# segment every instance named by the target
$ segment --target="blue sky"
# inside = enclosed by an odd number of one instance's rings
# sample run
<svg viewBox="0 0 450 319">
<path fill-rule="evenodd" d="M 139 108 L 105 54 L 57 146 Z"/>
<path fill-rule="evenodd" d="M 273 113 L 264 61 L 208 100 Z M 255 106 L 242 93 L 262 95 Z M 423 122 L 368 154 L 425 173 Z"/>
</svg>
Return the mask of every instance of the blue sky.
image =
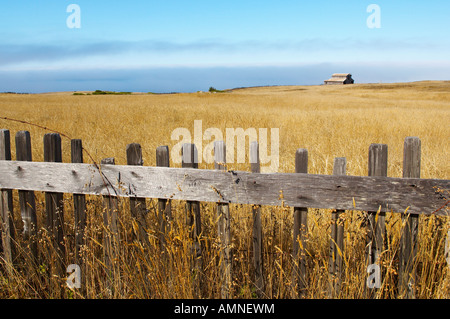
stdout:
<svg viewBox="0 0 450 319">
<path fill-rule="evenodd" d="M 90 90 L 97 89 L 127 91 L 161 92 L 206 90 L 211 86 L 222 89 L 242 86 L 296 84 L 320 84 L 334 72 L 351 72 L 356 82 L 391 82 L 425 80 L 448 80 L 450 76 L 450 2 L 446 0 L 417 1 L 413 0 L 383 0 L 253 1 L 151 1 L 131 0 L 127 1 L 85 0 L 60 1 L 50 0 L 25 0 L 3 1 L 0 12 L 0 91 L 32 92 Z M 77 4 L 81 10 L 80 16 L 81 28 L 69 28 L 66 22 L 71 13 L 66 10 L 70 4 Z M 370 4 L 379 5 L 381 28 L 369 28 L 366 21 L 372 13 L 366 10 Z"/>
</svg>

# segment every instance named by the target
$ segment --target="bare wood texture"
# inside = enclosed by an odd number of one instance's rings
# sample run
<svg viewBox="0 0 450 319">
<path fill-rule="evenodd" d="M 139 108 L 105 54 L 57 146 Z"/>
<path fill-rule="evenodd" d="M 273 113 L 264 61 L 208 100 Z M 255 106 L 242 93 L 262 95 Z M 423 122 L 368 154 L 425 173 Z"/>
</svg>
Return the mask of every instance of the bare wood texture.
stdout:
<svg viewBox="0 0 450 319">
<path fill-rule="evenodd" d="M 118 217 L 119 207 L 118 198 L 114 196 L 111 193 L 103 196 L 103 223 L 104 227 L 103 232 L 103 251 L 106 269 L 105 269 L 107 277 L 106 286 L 111 297 L 113 296 L 118 286 L 118 282 L 120 278 L 117 267 L 118 263 L 119 235 L 118 226 Z M 115 158 L 106 158 L 101 160 L 101 168 L 102 170 L 109 166 L 115 166 Z"/>
<path fill-rule="evenodd" d="M 450 228 L 447 232 L 446 238 L 445 249 L 445 256 L 447 263 L 447 264 L 450 270 Z"/>
<path fill-rule="evenodd" d="M 255 173 L 236 171 L 200 170 L 188 168 L 176 168 L 112 165 L 101 167 L 101 175 L 94 164 L 53 163 L 0 161 L 0 188 L 28 190 L 49 192 L 53 191 L 57 192 L 131 197 L 131 196 L 166 199 L 249 204 L 278 206 L 282 204 L 279 197 L 282 190 L 285 205 L 292 207 L 303 207 L 371 211 L 377 211 L 381 206 L 381 211 L 403 212 L 409 206 L 409 213 L 445 215 L 445 209 L 439 209 L 448 201 L 445 191 L 450 189 L 450 180 L 426 179 L 411 179 L 363 176 L 342 176 L 286 173 Z M 112 184 L 105 183 L 105 176 Z"/>
<path fill-rule="evenodd" d="M 400 242 L 399 273 L 399 281 L 398 285 L 399 292 L 399 296 L 409 299 L 413 299 L 415 296 L 414 289 L 415 291 L 415 261 L 417 253 L 418 227 L 419 219 L 419 215 L 405 213 L 407 214 L 402 214 L 402 224 L 404 225 L 402 235 Z M 420 178 L 421 150 L 421 142 L 419 138 L 415 137 L 407 137 L 404 142 L 403 165 L 403 178 Z"/>
<path fill-rule="evenodd" d="M 256 295 L 261 299 L 264 295 L 264 291 L 263 262 L 263 239 L 262 230 L 261 211 L 261 207 L 258 205 L 252 205 L 253 224 L 253 228 L 252 232 L 253 236 L 253 262 L 255 274 L 255 281 Z M 255 141 L 250 144 L 250 153 L 251 173 L 260 173 L 259 143 Z"/>
<path fill-rule="evenodd" d="M 137 223 L 137 237 L 140 243 L 144 245 L 148 248 L 150 245 L 147 232 L 146 230 L 148 226 L 146 222 L 145 217 L 147 211 L 146 206 L 146 199 L 138 197 L 130 197 L 130 211 L 135 223 Z M 136 165 L 141 166 L 143 165 L 142 150 L 140 144 L 134 143 L 127 145 L 126 149 L 127 159 L 127 165 Z"/>
<path fill-rule="evenodd" d="M 1 240 L 2 246 L 7 272 L 11 274 L 13 268 L 16 251 L 14 243 L 15 241 L 15 233 L 13 219 L 13 203 L 12 190 L 5 187 L 0 186 L 0 196 Z M 0 160 L 5 161 L 11 161 L 10 131 L 8 130 L 2 129 L 0 132 Z"/>
<path fill-rule="evenodd" d="M 86 216 L 86 200 L 85 195 L 81 194 L 73 194 L 74 217 L 75 227 L 75 263 L 79 265 L 83 264 L 80 252 L 82 247 L 86 244 L 85 238 Z M 83 163 L 83 153 L 82 140 L 78 139 L 71 139 L 71 163 Z"/>
<path fill-rule="evenodd" d="M 218 234 L 220 246 L 220 268 L 222 284 L 221 287 L 221 299 L 229 299 L 232 293 L 231 289 L 232 279 L 232 263 L 231 240 L 231 230 L 230 225 L 231 219 L 229 205 L 225 203 L 217 203 L 218 230 Z M 226 144 L 222 141 L 214 141 L 215 169 L 222 170 L 226 170 Z"/>
<path fill-rule="evenodd" d="M 33 191 L 23 191 L 19 190 L 19 202 L 23 224 L 23 237 L 26 248 L 25 249 L 31 263 L 36 265 L 38 256 L 37 233 L 37 220 L 36 211 L 35 196 Z M 16 157 L 17 161 L 32 161 L 31 142 L 31 137 L 29 131 L 18 131 L 15 136 L 16 152 Z"/>
<path fill-rule="evenodd" d="M 203 286 L 203 260 L 201 240 L 201 222 L 200 205 L 199 201 L 191 200 L 186 200 L 186 225 L 189 230 L 189 237 L 192 243 L 191 249 L 192 253 L 192 267 L 191 265 L 193 280 L 193 292 L 194 298 L 201 298 Z M 182 167 L 196 170 L 198 167 L 198 155 L 196 145 L 186 143 L 182 145 Z M 178 185 L 181 189 L 182 192 L 183 190 L 182 186 Z"/>
<path fill-rule="evenodd" d="M 83 257 L 83 250 L 86 245 L 85 229 L 86 227 L 86 196 L 82 194 L 73 194 L 74 221 L 75 243 L 75 263 L 81 267 L 81 290 L 84 295 L 86 291 L 85 279 L 86 269 L 87 271 L 86 264 Z M 83 163 L 83 148 L 81 139 L 71 139 L 71 163 Z"/>
<path fill-rule="evenodd" d="M 104 213 L 103 211 L 104 234 L 104 253 L 105 263 L 110 269 L 115 259 L 116 251 L 115 247 L 118 243 L 118 199 L 110 194 L 108 195 L 103 195 Z M 115 165 L 115 158 L 106 158 L 101 160 L 102 170 L 109 166 Z"/>
<path fill-rule="evenodd" d="M 341 216 L 345 211 L 341 210 L 332 211 L 331 222 L 331 233 L 329 257 L 330 290 L 328 295 L 332 298 L 337 298 L 340 291 L 342 275 L 343 256 L 344 248 L 344 227 L 342 219 L 341 221 Z M 347 162 L 345 157 L 341 157 L 334 160 L 333 174 L 338 176 L 346 174 L 346 166 Z"/>
<path fill-rule="evenodd" d="M 170 199 L 162 199 L 158 198 L 158 210 L 159 232 L 159 236 L 161 251 L 165 251 L 166 235 L 170 231 L 170 224 L 172 220 L 171 204 Z M 169 149 L 168 146 L 161 146 L 156 149 L 156 165 L 159 167 L 169 167 L 170 165 Z"/>
<path fill-rule="evenodd" d="M 369 212 L 369 227 L 368 242 L 370 243 L 368 246 L 368 264 L 377 263 L 383 248 L 385 228 L 385 214 L 382 209 L 378 214 L 378 207 L 377 209 Z M 386 144 L 372 144 L 369 149 L 368 174 L 370 176 L 380 176 L 387 177 L 387 168 L 388 150 Z"/>
<path fill-rule="evenodd" d="M 65 256 L 64 233 L 64 214 L 63 193 L 56 190 L 45 192 L 46 222 L 47 228 L 53 239 L 53 243 L 56 254 L 55 267 L 54 271 L 59 275 L 63 275 Z M 44 162 L 62 162 L 61 139 L 60 135 L 56 133 L 49 133 L 44 135 Z M 58 179 L 62 177 L 58 176 L 54 177 Z"/>
<path fill-rule="evenodd" d="M 293 259 L 294 257 L 293 269 L 294 297 L 304 298 L 305 296 L 307 284 L 306 267 L 306 243 L 305 238 L 307 231 L 307 217 L 308 209 L 306 205 L 305 207 L 294 207 L 293 243 Z M 308 166 L 308 151 L 305 149 L 297 149 L 295 156 L 295 172 L 300 173 L 307 174 Z M 283 198 L 284 196 L 284 189 L 283 191 Z"/>
<path fill-rule="evenodd" d="M 380 258 L 381 254 L 384 249 L 384 241 L 386 229 L 385 222 L 385 212 L 378 209 L 368 212 L 368 229 L 366 251 L 366 257 L 367 265 L 377 264 L 380 265 Z M 380 176 L 387 177 L 388 146 L 386 144 L 371 144 L 369 148 L 368 165 L 368 176 Z M 374 289 L 368 289 L 367 291 L 370 297 L 374 297 L 376 290 Z"/>
<path fill-rule="evenodd" d="M 65 266 L 64 219 L 64 213 L 63 192 L 51 191 L 49 192 L 45 192 L 45 201 L 46 225 L 48 233 L 52 241 L 53 249 L 51 261 L 49 277 L 48 278 L 53 290 L 59 298 L 63 297 L 63 289 L 58 278 L 63 278 L 65 269 L 64 264 Z M 44 135 L 43 143 L 44 145 L 44 162 L 62 162 L 61 138 L 58 133 L 49 133 Z M 32 163 L 30 162 L 21 162 L 24 163 Z M 56 178 L 60 178 L 59 176 L 55 176 Z"/>
</svg>

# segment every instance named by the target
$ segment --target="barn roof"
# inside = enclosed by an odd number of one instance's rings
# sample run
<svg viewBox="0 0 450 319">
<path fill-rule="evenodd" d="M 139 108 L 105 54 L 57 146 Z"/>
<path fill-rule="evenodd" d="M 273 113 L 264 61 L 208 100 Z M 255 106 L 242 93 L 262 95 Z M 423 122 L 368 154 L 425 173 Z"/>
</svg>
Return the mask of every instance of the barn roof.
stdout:
<svg viewBox="0 0 450 319">
<path fill-rule="evenodd" d="M 335 73 L 331 76 L 334 77 L 344 77 L 351 76 L 351 74 L 349 73 Z"/>
</svg>

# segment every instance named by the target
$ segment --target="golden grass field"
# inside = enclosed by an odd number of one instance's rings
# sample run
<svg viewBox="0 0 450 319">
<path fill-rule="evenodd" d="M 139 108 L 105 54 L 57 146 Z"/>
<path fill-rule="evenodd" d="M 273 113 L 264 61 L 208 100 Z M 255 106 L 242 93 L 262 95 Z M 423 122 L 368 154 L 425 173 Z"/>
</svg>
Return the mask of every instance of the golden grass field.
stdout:
<svg viewBox="0 0 450 319">
<path fill-rule="evenodd" d="M 183 126 L 193 132 L 194 120 L 203 120 L 203 130 L 214 126 L 224 132 L 228 128 L 280 128 L 279 172 L 294 172 L 295 149 L 307 148 L 309 156 L 309 173 L 332 174 L 333 158 L 347 157 L 347 175 L 367 175 L 368 151 L 371 142 L 388 144 L 388 177 L 402 177 L 403 143 L 406 136 L 418 136 L 422 142 L 421 178 L 450 179 L 450 82 L 426 81 L 410 83 L 382 84 L 358 84 L 347 86 L 287 86 L 244 88 L 220 93 L 141 94 L 123 95 L 92 95 L 74 96 L 73 92 L 23 95 L 15 94 L 0 94 L 0 117 L 28 121 L 83 140 L 83 146 L 97 162 L 106 157 L 115 157 L 117 164 L 126 164 L 126 145 L 133 142 L 142 144 L 144 165 L 155 166 L 155 148 L 166 144 L 171 149 L 178 141 L 171 141 L 171 131 Z M 131 221 L 125 204 L 121 216 L 121 249 L 117 267 L 120 278 L 116 280 L 112 293 L 104 283 L 104 267 L 102 260 L 101 202 L 93 197 L 88 206 L 87 248 L 85 254 L 87 269 L 83 292 L 66 290 L 67 296 L 77 298 L 192 298 L 192 294 L 186 231 L 183 225 L 184 217 L 183 203 L 174 203 L 174 216 L 172 232 L 166 241 L 170 258 L 162 258 L 157 238 L 155 201 L 148 200 L 149 212 L 146 216 L 151 247 L 145 248 L 133 244 Z M 291 277 L 292 211 L 288 208 L 264 207 L 262 217 L 264 244 L 265 298 L 291 298 L 293 289 Z M 450 218 L 422 217 L 420 221 L 419 246 L 416 264 L 418 274 L 415 289 L 417 298 L 450 298 L 450 273 L 444 257 L 445 235 L 450 227 Z M 252 255 L 252 221 L 250 209 L 239 205 L 231 205 L 233 246 L 233 298 L 254 298 Z M 329 211 L 310 209 L 308 225 L 308 277 L 307 298 L 326 298 L 329 281 L 327 270 L 330 220 Z M 362 212 L 349 212 L 345 224 L 345 272 L 339 298 L 364 298 L 365 271 L 364 266 L 364 247 L 365 229 L 360 227 Z M 0 272 L 0 298 L 45 298 L 56 296 L 38 277 L 48 271 L 50 260 L 42 253 L 42 261 L 35 272 L 26 271 L 27 266 L 19 267 L 13 279 Z M 216 216 L 212 204 L 202 204 L 205 274 L 204 298 L 219 298 L 220 294 Z M 388 244 L 382 261 L 387 268 L 378 298 L 396 298 L 396 264 L 399 238 L 402 226 L 398 214 L 387 214 Z M 12 157 L 14 161 L 14 136 L 19 129 L 31 131 L 33 161 L 43 161 L 43 135 L 48 132 L 38 127 L 0 118 L 0 127 L 11 130 Z M 66 197 L 66 234 L 73 229 L 70 198 Z M 43 198 L 37 193 L 38 226 L 43 228 Z M 63 162 L 70 162 L 70 140 L 63 137 Z M 15 222 L 20 243 L 20 212 L 15 212 Z M 230 164 L 232 169 L 251 170 L 248 164 Z M 202 163 L 198 168 L 213 168 L 213 164 Z M 40 240 L 45 243 L 45 232 L 40 232 Z M 73 242 L 69 235 L 66 239 L 69 246 Z M 71 263 L 69 250 L 66 263 Z"/>
</svg>

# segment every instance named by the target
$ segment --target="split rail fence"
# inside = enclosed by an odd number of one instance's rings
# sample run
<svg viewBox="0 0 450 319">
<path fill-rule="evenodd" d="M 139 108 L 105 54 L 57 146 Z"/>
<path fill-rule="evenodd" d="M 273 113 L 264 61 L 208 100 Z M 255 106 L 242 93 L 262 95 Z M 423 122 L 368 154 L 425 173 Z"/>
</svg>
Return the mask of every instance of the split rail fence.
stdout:
<svg viewBox="0 0 450 319">
<path fill-rule="evenodd" d="M 165 233 L 165 224 L 171 213 L 171 200 L 185 200 L 188 225 L 192 242 L 194 289 L 201 285 L 202 261 L 202 249 L 199 239 L 202 219 L 199 202 L 217 203 L 218 229 L 221 250 L 221 298 L 231 298 L 232 259 L 229 203 L 253 204 L 253 256 L 255 289 L 260 297 L 264 289 L 261 210 L 261 205 L 293 207 L 294 220 L 292 257 L 294 262 L 293 281 L 296 285 L 295 297 L 302 297 L 305 293 L 306 268 L 304 239 L 309 208 L 333 209 L 329 255 L 329 274 L 337 279 L 330 287 L 329 296 L 334 297 L 339 288 L 343 263 L 342 259 L 344 226 L 339 221 L 340 215 L 346 210 L 368 211 L 369 231 L 367 236 L 366 257 L 367 265 L 376 264 L 383 249 L 386 211 L 401 213 L 405 225 L 401 239 L 398 292 L 401 297 L 414 298 L 414 261 L 417 250 L 418 220 L 419 214 L 448 216 L 450 180 L 420 179 L 421 141 L 416 137 L 407 137 L 404 143 L 403 178 L 387 178 L 387 144 L 372 144 L 369 149 L 368 176 L 346 176 L 346 158 L 335 158 L 333 175 L 320 175 L 308 174 L 308 153 L 306 149 L 298 149 L 295 155 L 295 173 L 260 173 L 258 143 L 253 141 L 250 146 L 251 172 L 226 170 L 226 147 L 224 142 L 215 142 L 215 170 L 197 169 L 197 151 L 194 144 L 184 144 L 182 148 L 182 168 L 169 168 L 169 150 L 167 146 L 158 147 L 156 151 L 157 167 L 143 167 L 141 145 L 133 143 L 127 146 L 127 165 L 114 165 L 114 158 L 103 159 L 100 165 L 83 163 L 83 149 L 81 140 L 71 140 L 71 163 L 62 163 L 61 138 L 57 133 L 44 134 L 44 162 L 32 162 L 30 133 L 26 131 L 19 131 L 15 137 L 16 151 L 16 162 L 11 159 L 10 134 L 9 130 L 0 130 L 0 175 L 2 239 L 3 261 L 12 268 L 15 258 L 12 190 L 18 190 L 21 215 L 24 226 L 24 238 L 35 238 L 37 227 L 34 191 L 45 192 L 46 225 L 54 240 L 56 254 L 63 256 L 65 252 L 63 241 L 64 210 L 62 201 L 64 192 L 73 194 L 74 217 L 76 228 L 76 259 L 83 242 L 83 234 L 86 223 L 86 206 L 85 195 L 101 195 L 105 206 L 103 220 L 112 237 L 117 231 L 117 197 L 130 197 L 130 211 L 139 224 L 139 239 L 144 242 L 149 239 L 142 222 L 145 212 L 145 198 L 157 198 L 160 219 L 159 232 Z M 105 264 L 110 264 L 112 259 L 111 238 L 106 236 L 103 244 Z M 37 257 L 38 242 L 30 242 L 29 247 L 31 255 Z M 64 271 L 63 264 L 56 272 Z M 164 235 L 160 239 L 164 245 Z"/>
</svg>

